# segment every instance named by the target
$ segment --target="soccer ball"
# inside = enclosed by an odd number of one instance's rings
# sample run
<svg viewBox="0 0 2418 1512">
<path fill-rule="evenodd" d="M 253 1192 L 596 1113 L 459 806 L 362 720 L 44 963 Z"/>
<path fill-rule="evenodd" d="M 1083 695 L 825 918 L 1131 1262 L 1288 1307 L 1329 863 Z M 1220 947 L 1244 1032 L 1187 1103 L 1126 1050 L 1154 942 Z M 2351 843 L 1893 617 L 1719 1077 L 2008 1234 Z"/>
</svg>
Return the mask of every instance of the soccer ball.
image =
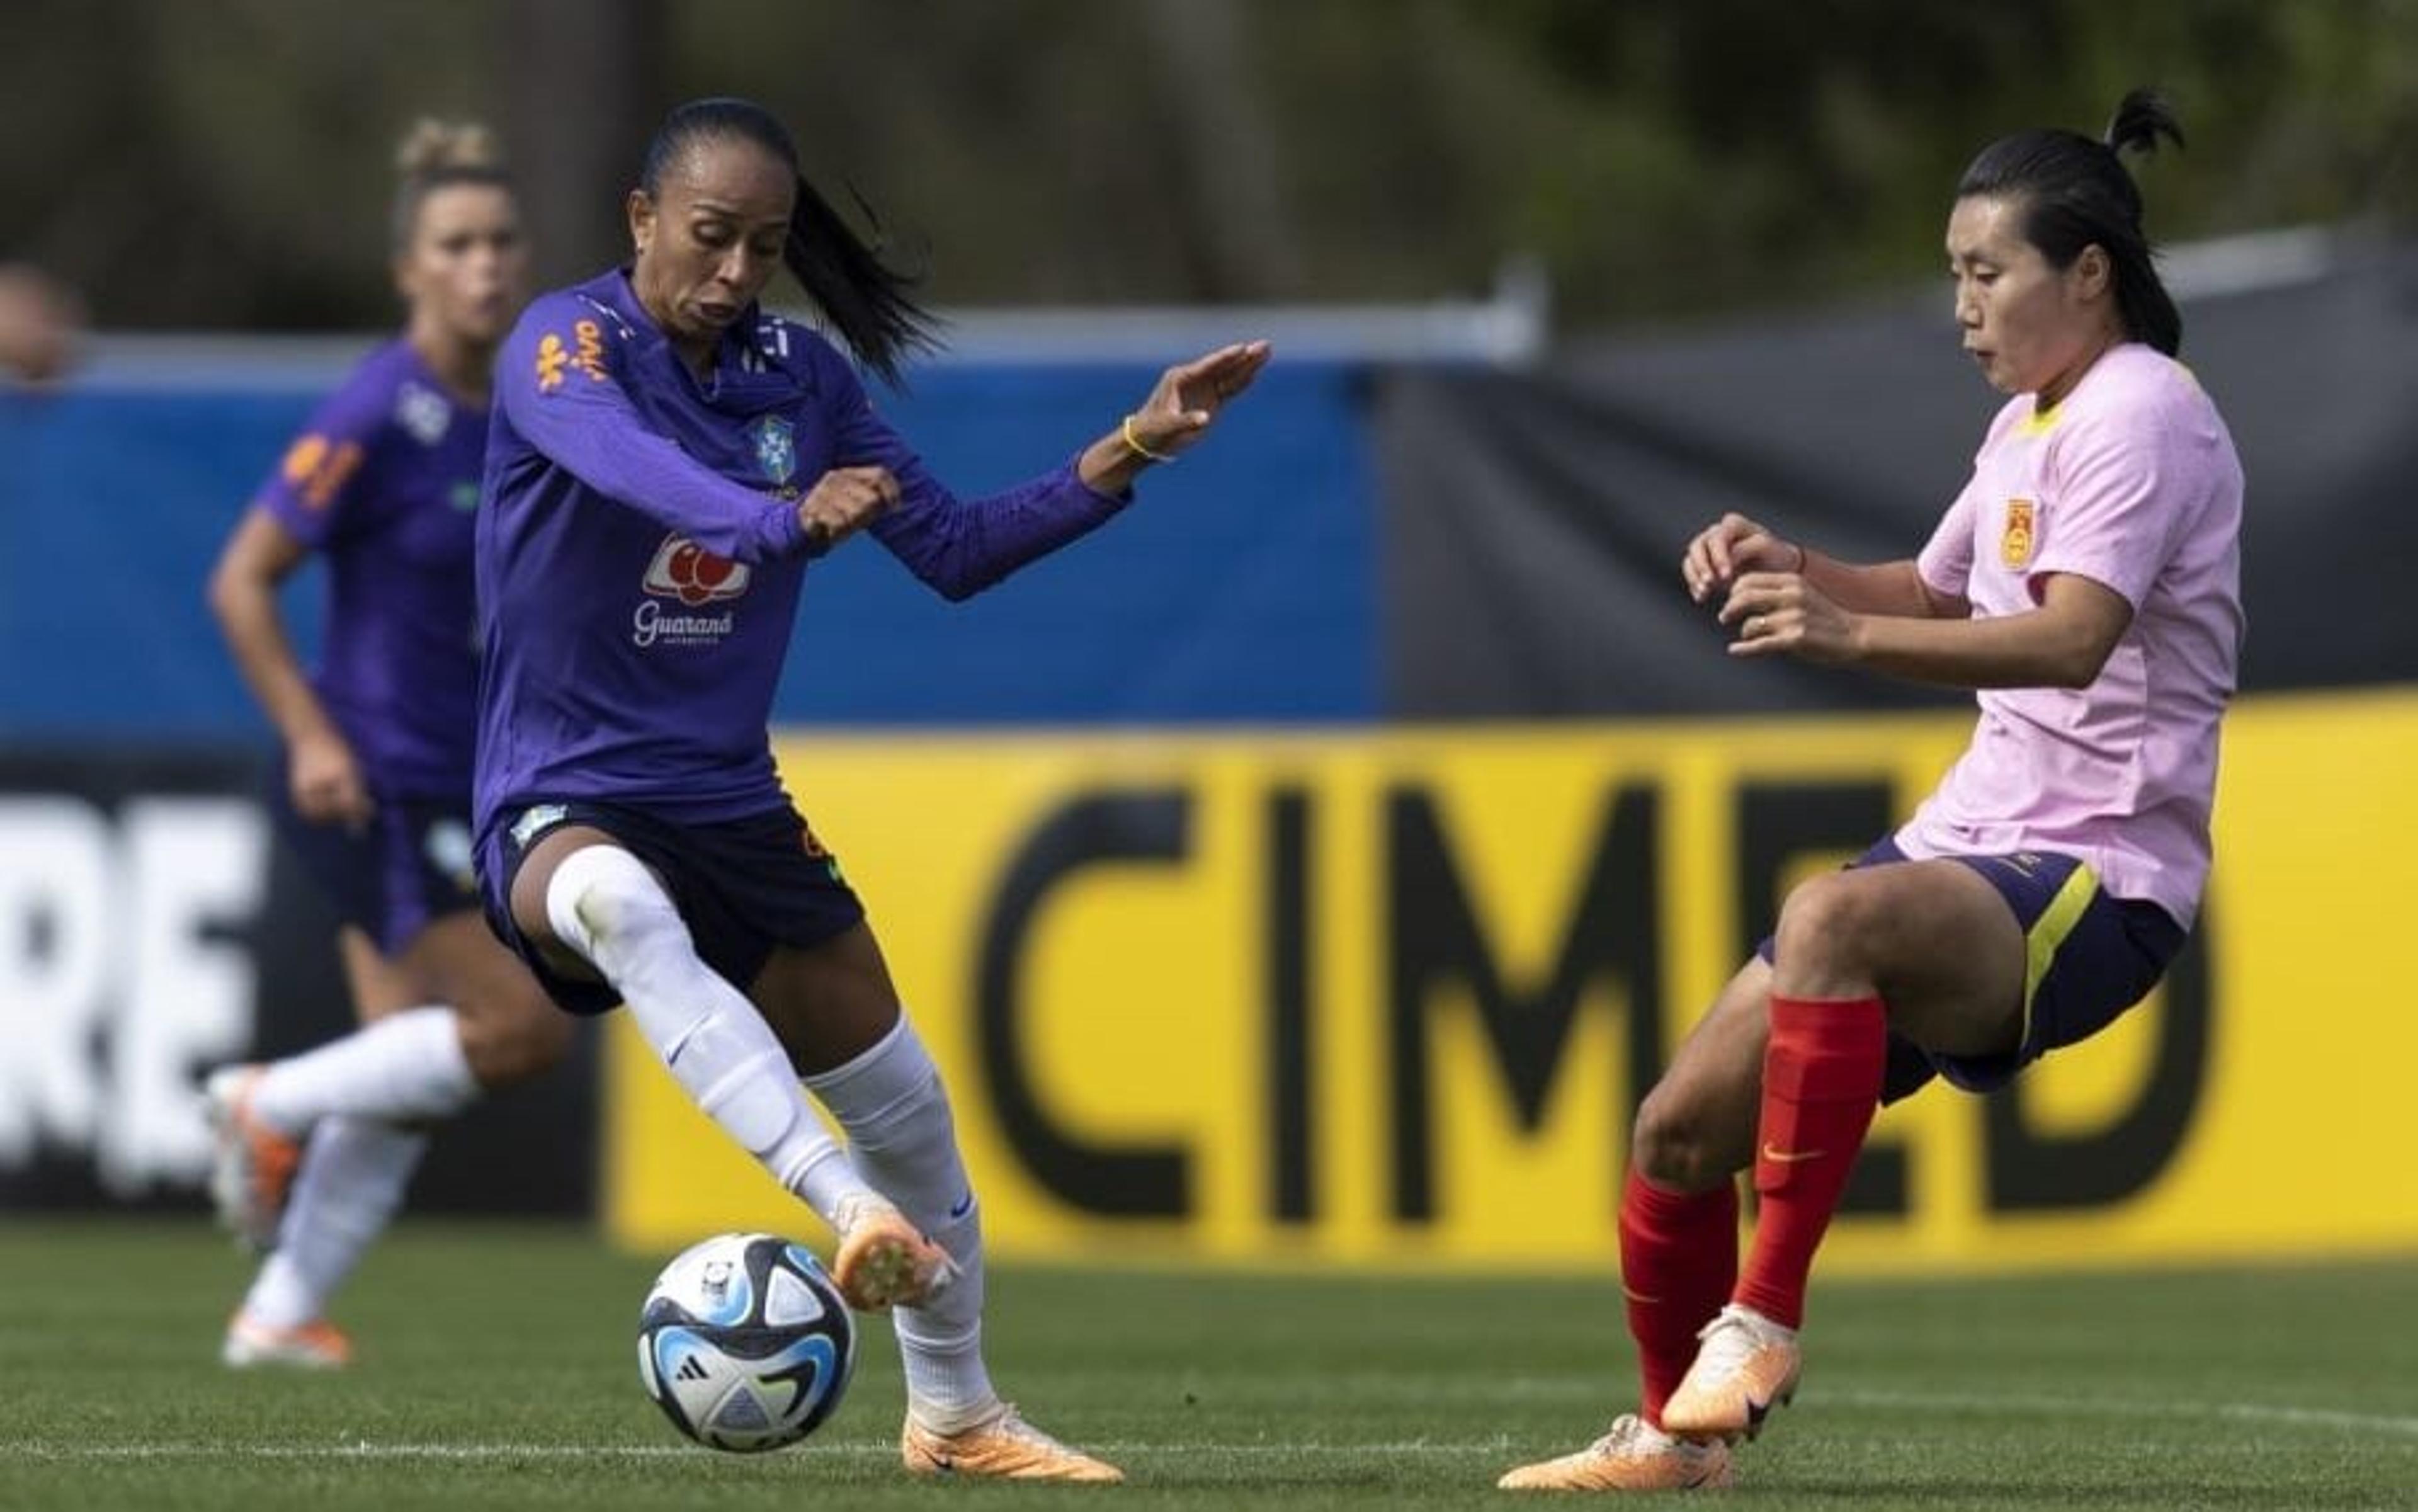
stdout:
<svg viewBox="0 0 2418 1512">
<path fill-rule="evenodd" d="M 805 1437 L 833 1413 L 843 1397 L 854 1364 L 855 1330 L 846 1305 L 819 1260 L 802 1245 L 772 1234 L 730 1233 L 702 1241 L 673 1260 L 653 1284 L 642 1308 L 638 1337 L 639 1372 L 645 1391 L 681 1433 L 709 1447 L 747 1454 L 783 1447 Z"/>
</svg>

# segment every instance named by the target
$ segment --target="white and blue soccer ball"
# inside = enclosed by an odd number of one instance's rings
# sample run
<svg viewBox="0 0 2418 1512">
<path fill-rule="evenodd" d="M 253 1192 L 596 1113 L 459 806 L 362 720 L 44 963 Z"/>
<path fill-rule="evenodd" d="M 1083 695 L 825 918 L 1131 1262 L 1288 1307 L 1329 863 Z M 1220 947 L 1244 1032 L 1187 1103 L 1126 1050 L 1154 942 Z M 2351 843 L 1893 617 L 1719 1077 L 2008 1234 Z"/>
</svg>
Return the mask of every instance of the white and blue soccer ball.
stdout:
<svg viewBox="0 0 2418 1512">
<path fill-rule="evenodd" d="M 784 1447 L 809 1435 L 838 1408 L 852 1372 L 855 1351 L 854 1323 L 834 1284 L 812 1252 L 788 1239 L 761 1233 L 728 1233 L 700 1242 L 672 1260 L 653 1284 L 642 1308 L 638 1338 L 639 1372 L 646 1392 L 682 1434 L 709 1447 L 742 1454 Z"/>
</svg>

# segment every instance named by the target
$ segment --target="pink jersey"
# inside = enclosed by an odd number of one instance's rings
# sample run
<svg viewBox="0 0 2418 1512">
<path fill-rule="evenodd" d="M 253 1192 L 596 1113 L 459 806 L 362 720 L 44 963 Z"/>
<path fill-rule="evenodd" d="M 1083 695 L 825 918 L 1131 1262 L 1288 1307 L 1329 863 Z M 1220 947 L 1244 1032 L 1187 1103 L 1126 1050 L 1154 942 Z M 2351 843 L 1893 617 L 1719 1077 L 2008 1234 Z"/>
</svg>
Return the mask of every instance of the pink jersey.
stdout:
<svg viewBox="0 0 2418 1512">
<path fill-rule="evenodd" d="M 2045 575 L 2073 573 L 2117 591 L 2134 607 L 2134 619 L 2095 680 L 2079 691 L 2048 687 L 1980 692 L 1980 716 L 1970 746 L 1896 838 L 1910 857 L 2036 849 L 2082 858 L 2112 896 L 2155 902 L 2186 927 L 2194 922 L 2211 859 L 2210 826 L 2222 715 L 2232 692 L 2242 629 L 2238 543 L 2244 481 L 2230 437 L 2212 404 L 2182 365 L 2143 344 L 2123 344 L 2104 354 L 2055 410 L 2035 416 L 2031 395 L 2018 396 L 1997 414 L 1976 458 L 1974 474 L 1918 558 L 1922 579 L 1936 591 L 1967 599 L 1976 619 L 2031 611 Z"/>
</svg>

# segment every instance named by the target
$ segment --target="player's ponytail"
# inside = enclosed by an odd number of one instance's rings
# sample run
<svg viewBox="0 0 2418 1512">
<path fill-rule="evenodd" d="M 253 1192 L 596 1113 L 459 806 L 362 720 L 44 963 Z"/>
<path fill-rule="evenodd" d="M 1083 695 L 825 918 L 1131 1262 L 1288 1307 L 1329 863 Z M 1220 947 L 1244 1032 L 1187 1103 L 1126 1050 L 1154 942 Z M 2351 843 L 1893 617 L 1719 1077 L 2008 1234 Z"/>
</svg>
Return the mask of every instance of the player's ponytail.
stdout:
<svg viewBox="0 0 2418 1512">
<path fill-rule="evenodd" d="M 699 140 L 736 137 L 757 144 L 788 167 L 796 178 L 796 192 L 783 260 L 824 321 L 861 364 L 895 387 L 899 381 L 899 365 L 911 351 L 936 346 L 936 318 L 911 296 L 917 278 L 887 264 L 879 240 L 880 221 L 862 195 L 850 194 L 877 238 L 868 242 L 798 169 L 798 153 L 787 130 L 763 107 L 743 99 L 718 98 L 692 101 L 674 109 L 648 147 L 640 186 L 652 196 L 672 161 Z"/>
<path fill-rule="evenodd" d="M 510 182 L 496 138 L 486 126 L 472 122 L 446 122 L 425 117 L 412 124 L 397 147 L 395 162 L 399 180 L 390 218 L 392 243 L 398 253 L 409 247 L 422 205 L 433 191 L 452 185 L 470 184 L 510 189 Z"/>
<path fill-rule="evenodd" d="M 935 318 L 911 296 L 916 278 L 889 267 L 881 258 L 878 243 L 862 240 L 836 209 L 800 173 L 784 262 L 860 361 L 895 388 L 899 384 L 898 363 L 908 352 L 938 345 Z M 870 206 L 851 187 L 850 195 L 879 237 L 879 221 Z"/>
<path fill-rule="evenodd" d="M 2169 103 L 2152 89 L 2137 88 L 2125 95 L 2101 141 L 2058 129 L 2019 132 L 1991 144 L 1978 155 L 1958 183 L 1957 197 L 1983 196 L 2022 202 L 2023 235 L 2055 268 L 2064 269 L 2089 245 L 2099 245 L 2109 258 L 2119 315 L 2129 336 L 2172 357 L 2181 350 L 2181 315 L 2163 283 L 2143 224 L 2143 204 L 2137 186 L 2119 157 L 2123 150 L 2154 151 L 2161 135 L 2182 146 L 2183 135 Z"/>
</svg>

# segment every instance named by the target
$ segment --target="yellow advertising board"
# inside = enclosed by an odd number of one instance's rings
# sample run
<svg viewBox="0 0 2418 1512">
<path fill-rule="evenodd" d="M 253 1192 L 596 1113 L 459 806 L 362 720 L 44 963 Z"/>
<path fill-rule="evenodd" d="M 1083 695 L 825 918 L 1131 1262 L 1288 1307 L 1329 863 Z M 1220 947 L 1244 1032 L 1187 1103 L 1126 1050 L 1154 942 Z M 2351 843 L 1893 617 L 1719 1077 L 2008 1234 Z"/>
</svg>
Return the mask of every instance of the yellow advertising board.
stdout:
<svg viewBox="0 0 2418 1512">
<path fill-rule="evenodd" d="M 1967 739 L 1964 715 L 1110 736 L 1094 732 L 794 739 L 779 747 L 786 781 L 865 899 L 895 978 L 946 1076 L 996 1256 L 1087 1261 L 1104 1254 L 1219 1263 L 1582 1269 L 1609 1265 L 1629 1119 L 1660 1063 L 1763 932 L 1793 880 L 1862 848 L 1926 792 Z M 2391 960 L 2418 837 L 2418 694 L 2251 700 L 2228 719 L 2217 825 L 2218 865 L 2201 931 L 2157 995 L 2100 1037 L 2049 1058 L 1996 1099 L 1933 1087 L 1882 1116 L 1826 1253 L 1825 1274 L 2418 1249 L 2418 1191 L 2367 1158 L 2403 1137 L 2418 1028 Z M 656 1248 L 735 1226 L 800 1231 L 812 1221 L 692 1108 L 618 1016 L 607 1044 L 605 1209 L 618 1238 Z"/>
</svg>

